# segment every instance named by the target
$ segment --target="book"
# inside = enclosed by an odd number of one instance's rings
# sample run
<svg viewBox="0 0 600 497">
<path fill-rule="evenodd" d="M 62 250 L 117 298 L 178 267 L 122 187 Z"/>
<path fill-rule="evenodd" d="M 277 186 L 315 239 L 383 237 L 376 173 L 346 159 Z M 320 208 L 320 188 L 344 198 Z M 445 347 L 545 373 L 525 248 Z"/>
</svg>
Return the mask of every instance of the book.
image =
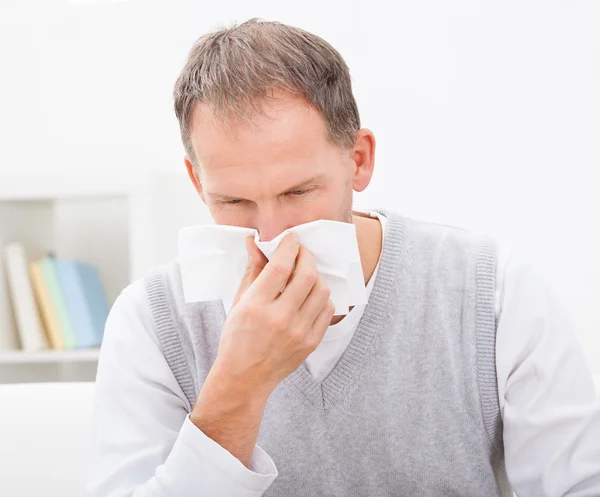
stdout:
<svg viewBox="0 0 600 497">
<path fill-rule="evenodd" d="M 18 350 L 20 345 L 17 333 L 17 329 L 10 299 L 7 277 L 5 273 L 3 262 L 0 257 L 0 353 L 4 351 Z"/>
<path fill-rule="evenodd" d="M 42 320 L 46 333 L 47 340 L 51 349 L 62 350 L 65 348 L 64 343 L 57 316 L 52 302 L 50 293 L 44 277 L 40 261 L 32 261 L 29 265 L 30 278 Z"/>
<path fill-rule="evenodd" d="M 49 292 L 51 302 L 55 312 L 59 328 L 63 340 L 64 350 L 70 350 L 77 347 L 73 330 L 69 315 L 67 309 L 64 295 L 58 280 L 55 264 L 55 258 L 52 256 L 47 256 L 39 261 L 44 279 Z"/>
<path fill-rule="evenodd" d="M 3 251 L 6 272 L 12 305 L 21 346 L 24 351 L 35 351 L 47 349 L 48 345 L 41 319 L 39 314 L 29 276 L 27 259 L 24 246 L 20 243 L 16 242 L 6 246 Z"/>
<path fill-rule="evenodd" d="M 106 294 L 97 268 L 88 264 L 81 263 L 80 266 L 81 281 L 83 282 L 84 292 L 87 297 L 87 301 L 92 316 L 92 320 L 94 328 L 94 332 L 98 343 L 102 342 L 106 322 L 109 312 L 109 306 Z"/>
<path fill-rule="evenodd" d="M 78 347 L 87 348 L 100 346 L 106 319 L 108 315 L 108 305 L 103 286 L 100 281 L 98 271 L 92 265 L 72 260 L 55 260 L 55 266 L 59 282 L 62 289 Z"/>
</svg>

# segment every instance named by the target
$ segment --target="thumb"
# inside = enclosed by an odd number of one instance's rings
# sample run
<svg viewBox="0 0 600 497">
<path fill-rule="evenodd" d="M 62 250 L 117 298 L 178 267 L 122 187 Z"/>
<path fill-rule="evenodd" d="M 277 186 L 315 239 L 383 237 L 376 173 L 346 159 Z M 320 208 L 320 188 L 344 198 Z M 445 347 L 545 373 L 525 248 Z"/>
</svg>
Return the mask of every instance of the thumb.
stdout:
<svg viewBox="0 0 600 497">
<path fill-rule="evenodd" d="M 253 236 L 246 237 L 246 247 L 248 254 L 248 262 L 240 285 L 232 302 L 232 307 L 236 305 L 246 291 L 256 279 L 268 262 L 268 260 L 256 245 Z"/>
</svg>

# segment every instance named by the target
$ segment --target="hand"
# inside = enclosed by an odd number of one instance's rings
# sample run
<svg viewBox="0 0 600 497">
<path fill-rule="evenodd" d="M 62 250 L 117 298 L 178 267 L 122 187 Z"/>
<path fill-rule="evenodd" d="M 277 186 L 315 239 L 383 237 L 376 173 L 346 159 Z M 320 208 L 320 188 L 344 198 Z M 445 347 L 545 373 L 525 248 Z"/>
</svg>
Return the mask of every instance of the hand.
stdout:
<svg viewBox="0 0 600 497">
<path fill-rule="evenodd" d="M 251 236 L 246 241 L 249 260 L 247 268 L 223 328 L 215 367 L 240 387 L 239 393 L 247 392 L 252 395 L 262 393 L 267 397 L 280 382 L 298 367 L 310 353 L 314 351 L 322 339 L 334 315 L 334 306 L 330 299 L 330 290 L 325 280 L 317 271 L 314 256 L 304 247 L 300 245 L 296 235 L 292 233 L 284 238 L 269 262 L 256 246 Z"/>
</svg>

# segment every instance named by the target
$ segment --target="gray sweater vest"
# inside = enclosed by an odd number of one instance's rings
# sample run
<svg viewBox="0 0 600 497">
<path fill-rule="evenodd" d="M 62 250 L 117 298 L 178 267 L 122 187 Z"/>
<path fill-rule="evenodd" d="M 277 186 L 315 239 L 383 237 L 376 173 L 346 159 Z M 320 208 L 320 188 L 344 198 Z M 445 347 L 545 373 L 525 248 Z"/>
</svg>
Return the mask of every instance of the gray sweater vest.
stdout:
<svg viewBox="0 0 600 497">
<path fill-rule="evenodd" d="M 272 458 L 280 474 L 263 495 L 267 497 L 318 496 L 346 497 L 371 496 L 512 496 L 506 477 L 495 365 L 496 320 L 494 302 L 496 282 L 497 247 L 493 238 L 454 227 L 419 221 L 381 210 L 388 220 L 378 275 L 359 327 L 333 371 L 321 382 L 316 382 L 302 365 L 276 387 L 267 402 L 257 442 Z M 152 272 L 146 281 L 156 333 L 162 345 L 163 353 L 188 400 L 190 410 L 216 357 L 221 329 L 226 317 L 221 302 L 185 304 L 177 260 Z"/>
</svg>

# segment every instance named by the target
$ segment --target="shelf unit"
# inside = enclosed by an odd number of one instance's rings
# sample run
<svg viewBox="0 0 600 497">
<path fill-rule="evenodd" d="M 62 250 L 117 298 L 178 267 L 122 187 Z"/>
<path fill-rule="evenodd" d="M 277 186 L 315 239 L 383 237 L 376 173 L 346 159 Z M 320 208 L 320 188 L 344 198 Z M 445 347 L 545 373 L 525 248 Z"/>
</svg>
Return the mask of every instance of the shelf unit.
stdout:
<svg viewBox="0 0 600 497">
<path fill-rule="evenodd" d="M 15 351 L 4 352 L 0 353 L 0 365 L 10 365 L 21 364 L 25 365 L 34 364 L 63 363 L 76 363 L 97 362 L 99 355 L 99 349 L 85 349 L 68 351 L 54 350 L 47 350 L 35 352 Z"/>
<path fill-rule="evenodd" d="M 98 268 L 111 305 L 122 290 L 130 283 L 144 276 L 153 266 L 167 262 L 177 256 L 176 240 L 179 229 L 185 226 L 212 223 L 208 210 L 198 196 L 184 170 L 177 172 L 151 170 L 143 173 L 129 174 L 60 174 L 50 175 L 0 174 L 0 247 L 13 241 L 19 241 L 24 244 L 29 260 L 37 259 L 52 251 L 60 258 L 73 258 L 93 264 Z M 90 350 L 23 352 L 25 351 L 0 351 L 0 383 L 39 381 L 94 381 L 100 351 Z"/>
</svg>

